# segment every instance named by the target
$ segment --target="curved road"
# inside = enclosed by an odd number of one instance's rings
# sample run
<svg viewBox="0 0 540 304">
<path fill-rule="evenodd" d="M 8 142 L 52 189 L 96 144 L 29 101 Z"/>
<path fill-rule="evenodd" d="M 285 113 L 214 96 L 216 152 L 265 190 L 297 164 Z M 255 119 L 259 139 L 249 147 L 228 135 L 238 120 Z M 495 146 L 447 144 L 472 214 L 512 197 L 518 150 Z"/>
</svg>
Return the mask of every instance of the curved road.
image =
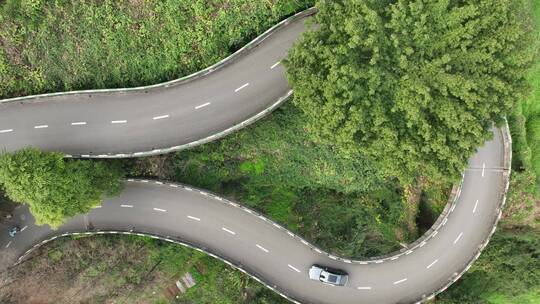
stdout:
<svg viewBox="0 0 540 304">
<path fill-rule="evenodd" d="M 65 233 L 92 231 L 109 231 L 140 232 L 186 243 L 206 250 L 240 267 L 291 299 L 305 303 L 409 303 L 423 300 L 453 282 L 467 267 L 487 242 L 494 228 L 507 185 L 509 170 L 502 130 L 494 129 L 494 139 L 484 145 L 469 162 L 469 168 L 465 171 L 461 192 L 431 232 L 420 241 L 392 256 L 368 261 L 353 261 L 328 255 L 264 217 L 235 203 L 206 192 L 181 185 L 156 181 L 130 180 L 120 197 L 108 200 L 88 214 L 74 218 L 55 232 L 44 226 L 35 226 L 27 208 L 23 206 L 17 208 L 14 219 L 24 230 L 14 238 L 7 237 L 7 227 L 1 227 L 0 251 L 3 256 L 16 258 L 42 242 Z M 123 92 L 71 94 L 26 100 L 7 100 L 0 104 L 0 148 L 12 151 L 30 145 L 49 150 L 59 150 L 71 155 L 86 157 L 118 157 L 131 156 L 136 152 L 158 153 L 209 137 L 263 112 L 290 93 L 280 61 L 292 44 L 305 29 L 303 17 L 278 28 L 262 42 L 211 73 L 164 88 Z M 347 287 L 331 287 L 308 279 L 307 271 L 314 262 L 344 269 L 350 273 L 350 281 Z"/>
</svg>

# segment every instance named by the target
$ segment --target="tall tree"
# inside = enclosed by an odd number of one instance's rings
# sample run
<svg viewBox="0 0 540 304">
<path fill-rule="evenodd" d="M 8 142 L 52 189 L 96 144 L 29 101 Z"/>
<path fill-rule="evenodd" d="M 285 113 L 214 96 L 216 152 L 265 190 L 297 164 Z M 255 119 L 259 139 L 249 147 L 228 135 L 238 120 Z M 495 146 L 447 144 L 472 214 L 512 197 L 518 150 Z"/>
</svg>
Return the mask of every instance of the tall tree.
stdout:
<svg viewBox="0 0 540 304">
<path fill-rule="evenodd" d="M 122 179 L 123 175 L 120 169 L 113 166 L 108 166 L 102 162 L 98 162 L 64 159 L 62 154 L 53 152 L 45 152 L 32 148 L 28 148 L 12 153 L 7 153 L 0 155 L 0 184 L 10 199 L 16 202 L 28 205 L 38 224 L 48 224 L 53 227 L 58 227 L 67 219 L 81 213 L 86 213 L 93 207 L 99 204 L 104 197 L 118 194 L 121 190 L 123 185 Z"/>
<path fill-rule="evenodd" d="M 296 92 L 294 102 L 308 115 L 308 129 L 318 140 L 334 143 L 346 152 L 359 150 L 378 160 L 387 175 L 398 177 L 402 182 L 409 183 L 419 174 L 435 177 L 457 177 L 474 151 L 491 136 L 490 129 L 493 123 L 500 124 L 509 110 L 527 91 L 526 72 L 533 60 L 533 27 L 524 0 L 367 0 L 359 1 L 337 0 L 319 0 L 316 5 L 320 11 L 315 18 L 316 27 L 306 33 L 290 52 L 285 62 L 289 81 Z"/>
</svg>

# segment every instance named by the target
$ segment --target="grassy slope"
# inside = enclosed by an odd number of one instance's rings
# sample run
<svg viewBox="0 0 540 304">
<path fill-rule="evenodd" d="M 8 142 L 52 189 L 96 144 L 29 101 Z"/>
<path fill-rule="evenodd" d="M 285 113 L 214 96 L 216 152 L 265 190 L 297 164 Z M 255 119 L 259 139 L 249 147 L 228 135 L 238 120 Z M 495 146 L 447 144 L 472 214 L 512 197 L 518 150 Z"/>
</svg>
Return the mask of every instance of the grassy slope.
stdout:
<svg viewBox="0 0 540 304">
<path fill-rule="evenodd" d="M 539 61 L 532 70 L 529 77 L 533 90 L 530 98 L 523 103 L 523 114 L 526 118 L 527 138 L 528 143 L 531 148 L 531 166 L 534 173 L 540 178 L 540 63 Z M 540 29 L 540 1 L 533 1 L 532 5 L 536 23 L 536 28 Z M 540 30 L 539 30 L 538 35 L 540 40 Z"/>
<path fill-rule="evenodd" d="M 10 280 L 15 280 L 16 284 L 5 284 L 0 295 L 0 302 L 13 304 L 36 303 L 171 303 L 166 296 L 166 288 L 173 285 L 185 272 L 190 272 L 198 284 L 179 297 L 176 303 L 226 304 L 251 303 L 287 303 L 287 301 L 241 273 L 202 253 L 176 245 L 157 241 L 149 238 L 106 236 L 95 237 L 71 238 L 60 239 L 41 248 L 32 255 L 30 262 L 25 263 L 9 273 Z M 0 279 L 4 278 L 5 273 L 0 273 Z"/>
<path fill-rule="evenodd" d="M 408 219 L 405 215 L 409 207 L 405 202 L 402 192 L 394 181 L 381 179 L 375 166 L 360 155 L 350 158 L 341 157 L 332 147 L 310 141 L 305 134 L 302 114 L 293 105 L 287 104 L 267 118 L 254 126 L 231 135 L 224 139 L 195 149 L 174 154 L 168 161 L 167 173 L 160 176 L 215 191 L 224 194 L 261 211 L 320 246 L 337 254 L 358 257 L 384 254 L 399 248 L 399 242 L 407 242 L 417 238 L 415 219 Z"/>
<path fill-rule="evenodd" d="M 171 0 L 161 1 L 124 0 L 34 1 L 7 0 L 0 2 L 0 98 L 56 91 L 95 88 L 125 87 L 152 84 L 180 77 L 201 69 L 223 58 L 284 17 L 309 6 L 312 0 L 282 0 L 262 1 L 240 0 Z"/>
</svg>

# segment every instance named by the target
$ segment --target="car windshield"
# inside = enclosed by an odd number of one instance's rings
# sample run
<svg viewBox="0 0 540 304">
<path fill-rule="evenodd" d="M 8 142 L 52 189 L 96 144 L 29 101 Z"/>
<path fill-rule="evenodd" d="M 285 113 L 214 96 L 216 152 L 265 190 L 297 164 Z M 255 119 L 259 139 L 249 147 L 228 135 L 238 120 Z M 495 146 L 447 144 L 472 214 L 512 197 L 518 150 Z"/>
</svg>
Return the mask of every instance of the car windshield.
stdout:
<svg viewBox="0 0 540 304">
<path fill-rule="evenodd" d="M 333 283 L 337 283 L 338 277 L 338 276 L 330 274 L 328 277 L 328 282 Z"/>
</svg>

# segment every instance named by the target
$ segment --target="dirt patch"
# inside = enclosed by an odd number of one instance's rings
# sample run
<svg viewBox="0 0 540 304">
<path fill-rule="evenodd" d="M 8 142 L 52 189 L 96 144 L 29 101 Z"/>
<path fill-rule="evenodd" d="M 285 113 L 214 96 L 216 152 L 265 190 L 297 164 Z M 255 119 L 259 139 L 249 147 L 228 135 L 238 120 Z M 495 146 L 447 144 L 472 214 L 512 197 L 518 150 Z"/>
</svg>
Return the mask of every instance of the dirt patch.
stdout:
<svg viewBox="0 0 540 304">
<path fill-rule="evenodd" d="M 118 237 L 90 237 L 81 239 L 61 239 L 44 246 L 31 255 L 29 261 L 3 274 L 2 286 L 0 284 L 0 303 L 32 303 L 67 303 L 113 303 L 117 302 L 146 303 L 151 301 L 147 298 L 141 297 L 138 293 L 148 285 L 158 285 L 169 279 L 153 274 L 152 266 L 148 264 L 149 254 L 143 243 L 125 241 Z M 131 302 L 130 298 L 136 299 Z"/>
</svg>

